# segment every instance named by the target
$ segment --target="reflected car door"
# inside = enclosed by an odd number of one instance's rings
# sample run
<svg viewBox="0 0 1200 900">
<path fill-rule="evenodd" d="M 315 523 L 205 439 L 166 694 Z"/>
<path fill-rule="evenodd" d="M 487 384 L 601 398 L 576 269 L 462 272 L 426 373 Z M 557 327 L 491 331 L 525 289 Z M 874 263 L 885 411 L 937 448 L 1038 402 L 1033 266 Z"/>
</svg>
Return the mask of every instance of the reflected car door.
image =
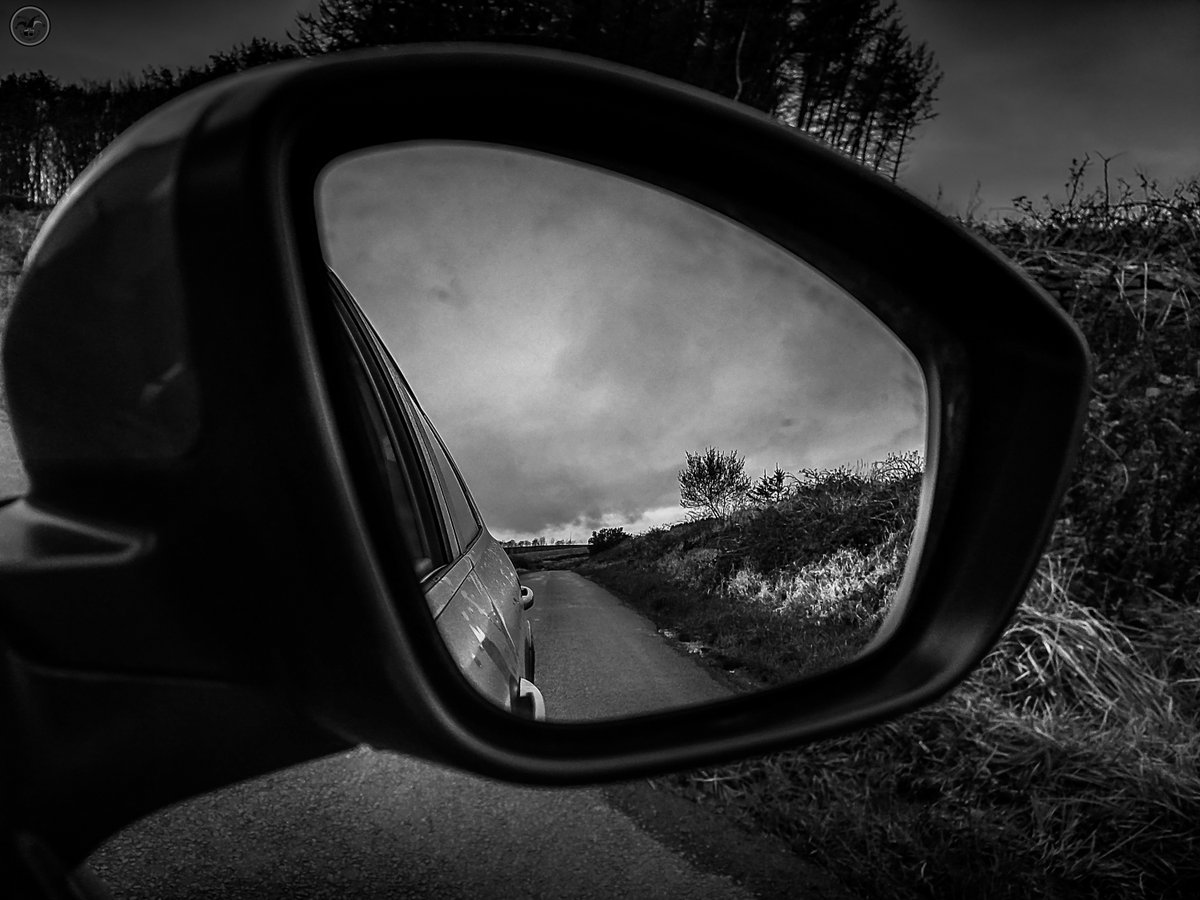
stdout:
<svg viewBox="0 0 1200 900">
<path fill-rule="evenodd" d="M 457 467 L 390 354 L 346 288 L 332 273 L 331 280 L 342 318 L 363 366 L 388 434 L 380 443 L 388 465 L 398 470 L 388 478 L 417 516 L 410 525 L 417 533 L 413 553 L 429 607 L 459 668 L 485 696 L 507 709 L 528 713 L 526 682 L 533 682 L 533 638 L 530 624 L 525 617 L 520 581 L 506 553 L 485 527 Z"/>
</svg>

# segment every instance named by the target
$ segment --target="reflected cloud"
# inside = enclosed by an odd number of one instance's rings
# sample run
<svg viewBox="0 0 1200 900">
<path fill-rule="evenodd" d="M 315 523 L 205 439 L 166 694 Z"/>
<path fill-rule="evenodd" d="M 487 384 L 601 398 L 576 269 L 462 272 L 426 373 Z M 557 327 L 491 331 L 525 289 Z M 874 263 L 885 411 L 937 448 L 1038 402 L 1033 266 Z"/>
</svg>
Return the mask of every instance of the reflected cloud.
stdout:
<svg viewBox="0 0 1200 900">
<path fill-rule="evenodd" d="M 667 509 L 678 510 L 678 474 L 687 453 L 711 445 L 740 451 L 751 477 L 765 469 L 840 465 L 924 446 L 924 383 L 910 354 L 862 307 L 806 264 L 737 224 L 664 192 L 580 165 L 498 148 L 463 145 L 407 145 L 340 160 L 323 178 L 320 200 L 327 258 L 364 307 L 459 463 L 491 530 L 499 537 L 553 536 L 650 521 Z"/>
</svg>

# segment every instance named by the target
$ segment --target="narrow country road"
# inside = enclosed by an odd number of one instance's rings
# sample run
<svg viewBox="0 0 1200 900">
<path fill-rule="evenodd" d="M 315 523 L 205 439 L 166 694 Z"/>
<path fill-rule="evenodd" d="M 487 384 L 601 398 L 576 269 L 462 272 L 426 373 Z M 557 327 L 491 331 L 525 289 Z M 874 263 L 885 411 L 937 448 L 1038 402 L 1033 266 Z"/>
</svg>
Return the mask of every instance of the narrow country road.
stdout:
<svg viewBox="0 0 1200 900">
<path fill-rule="evenodd" d="M 533 624 L 537 654 L 536 680 L 543 693 L 549 719 L 591 719 L 622 716 L 729 697 L 731 690 L 713 678 L 709 670 L 670 647 L 649 620 L 628 608 L 608 591 L 570 570 L 523 573 L 521 582 L 534 590 L 535 602 L 528 615 Z"/>
<path fill-rule="evenodd" d="M 701 807 L 638 782 L 580 789 L 540 789 L 503 784 L 397 755 L 359 748 L 188 801 L 143 820 L 112 839 L 89 860 L 119 900 L 166 900 L 170 898 L 314 898 L 654 898 L 843 897 L 835 881 L 772 842 L 750 836 Z M 704 669 L 666 644 L 650 623 L 598 586 L 571 572 L 540 572 L 522 576 L 534 592 L 539 681 L 552 717 L 595 718 L 720 697 L 728 691 Z"/>
</svg>

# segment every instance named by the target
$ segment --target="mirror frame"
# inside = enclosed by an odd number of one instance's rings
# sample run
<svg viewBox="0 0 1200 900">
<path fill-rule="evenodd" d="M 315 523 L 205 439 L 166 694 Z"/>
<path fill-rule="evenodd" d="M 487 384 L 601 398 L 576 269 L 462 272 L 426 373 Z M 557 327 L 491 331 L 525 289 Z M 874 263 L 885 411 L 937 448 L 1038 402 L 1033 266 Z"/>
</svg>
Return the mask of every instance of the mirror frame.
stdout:
<svg viewBox="0 0 1200 900">
<path fill-rule="evenodd" d="M 1033 570 L 1064 475 L 1058 461 L 1076 440 L 1086 392 L 1086 350 L 1071 323 L 1041 292 L 990 249 L 905 193 L 765 116 L 680 85 L 611 66 L 550 53 L 470 47 L 454 55 L 432 48 L 385 56 L 370 54 L 330 67 L 304 91 L 301 77 L 268 99 L 283 161 L 275 195 L 293 200 L 283 217 L 294 225 L 301 283 L 316 285 L 321 255 L 311 197 L 317 174 L 331 160 L 355 149 L 410 140 L 470 141 L 525 149 L 583 163 L 671 191 L 739 222 L 813 265 L 865 305 L 907 345 L 921 365 L 930 394 L 926 478 L 911 560 L 895 602 L 904 615 L 892 617 L 869 650 L 843 668 L 753 696 L 631 719 L 594 724 L 514 723 L 462 695 L 459 684 L 429 684 L 442 710 L 456 720 L 485 771 L 557 781 L 660 769 L 667 753 L 675 766 L 773 749 L 884 718 L 943 693 L 976 663 L 999 635 Z M 403 617 L 405 633 L 427 644 L 432 623 Z M 401 608 L 413 587 L 398 575 L 385 580 Z M 424 671 L 444 669 L 448 657 L 418 647 Z M 320 342 L 320 310 L 309 300 Z M 975 295 L 968 303 L 957 294 L 968 284 Z M 468 96 L 472 115 L 460 114 Z"/>
</svg>

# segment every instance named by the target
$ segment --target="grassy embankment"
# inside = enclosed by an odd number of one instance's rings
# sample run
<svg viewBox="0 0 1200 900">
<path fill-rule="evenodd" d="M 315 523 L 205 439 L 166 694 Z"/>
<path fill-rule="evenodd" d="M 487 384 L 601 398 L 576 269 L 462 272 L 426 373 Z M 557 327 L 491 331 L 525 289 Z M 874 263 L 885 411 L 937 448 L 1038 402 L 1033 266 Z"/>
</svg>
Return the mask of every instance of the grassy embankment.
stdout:
<svg viewBox="0 0 1200 900">
<path fill-rule="evenodd" d="M 903 572 L 921 486 L 921 460 L 914 454 L 878 462 L 867 468 L 800 472 L 789 497 L 778 504 L 737 514 L 725 522 L 707 519 L 652 531 L 608 549 L 578 567 L 582 573 L 628 599 L 679 640 L 687 642 L 760 683 L 774 684 L 826 669 L 857 652 L 876 633 Z"/>
<path fill-rule="evenodd" d="M 1080 323 L 1095 356 L 1097 374 L 1083 450 L 1050 545 L 1012 625 L 977 673 L 944 700 L 887 724 L 801 749 L 661 779 L 658 783 L 783 838 L 865 897 L 1192 897 L 1200 895 L 1200 306 L 1200 182 L 1163 194 L 1150 184 L 1112 200 L 1097 192 L 1056 206 L 1024 206 L 1020 221 L 971 226 L 1025 268 Z M 805 519 L 780 510 L 715 529 L 698 526 L 646 536 L 609 551 L 620 564 L 591 566 L 588 574 L 613 586 L 658 620 L 751 665 L 792 675 L 827 663 L 858 643 L 878 616 L 878 590 L 895 583 L 900 531 L 855 505 L 839 512 L 817 502 Z M 867 524 L 860 544 L 835 547 L 843 518 Z M 804 586 L 804 572 L 827 579 L 819 598 Z M 897 492 L 893 513 L 912 496 Z M 809 627 L 818 620 L 838 626 L 828 630 Z M 826 550 L 805 543 L 814 532 Z"/>
</svg>

